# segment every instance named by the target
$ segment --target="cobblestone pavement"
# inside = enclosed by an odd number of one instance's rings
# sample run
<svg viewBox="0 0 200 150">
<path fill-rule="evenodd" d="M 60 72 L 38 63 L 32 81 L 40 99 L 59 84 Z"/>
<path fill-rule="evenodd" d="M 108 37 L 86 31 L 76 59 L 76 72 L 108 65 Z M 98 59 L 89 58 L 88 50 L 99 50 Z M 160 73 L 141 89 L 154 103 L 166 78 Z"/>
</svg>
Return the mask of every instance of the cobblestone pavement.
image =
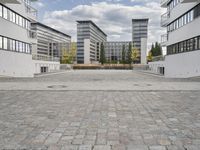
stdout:
<svg viewBox="0 0 200 150">
<path fill-rule="evenodd" d="M 21 90 L 5 89 L 0 91 L 0 149 L 29 150 L 29 149 L 38 150 L 200 150 L 200 92 L 197 90 L 192 91 L 184 87 L 185 90 L 176 90 L 176 86 L 174 86 L 175 89 L 167 91 L 163 90 L 142 90 L 138 91 L 132 90 L 103 90 L 99 91 L 85 90 L 45 90 L 41 91 L 36 88 L 32 90 L 21 89 Z M 197 83 L 199 79 L 166 79 L 134 72 L 124 73 L 124 78 L 121 74 L 117 79 L 118 72 L 112 71 L 113 78 L 109 76 L 111 74 L 103 72 L 99 74 L 86 70 L 81 78 L 80 73 L 67 73 L 32 79 L 30 82 L 36 83 L 43 82 L 51 84 L 51 80 L 64 84 L 70 81 L 79 82 L 91 82 L 98 79 L 104 83 L 110 80 L 125 84 L 126 79 L 134 84 L 138 84 L 146 82 L 152 82 L 157 85 L 164 82 L 174 84 L 174 82 L 187 83 Z M 20 82 L 20 84 L 27 84 L 28 79 L 5 79 L 1 78 L 0 83 L 13 83 Z M 134 75 L 131 81 L 130 74 Z"/>
</svg>

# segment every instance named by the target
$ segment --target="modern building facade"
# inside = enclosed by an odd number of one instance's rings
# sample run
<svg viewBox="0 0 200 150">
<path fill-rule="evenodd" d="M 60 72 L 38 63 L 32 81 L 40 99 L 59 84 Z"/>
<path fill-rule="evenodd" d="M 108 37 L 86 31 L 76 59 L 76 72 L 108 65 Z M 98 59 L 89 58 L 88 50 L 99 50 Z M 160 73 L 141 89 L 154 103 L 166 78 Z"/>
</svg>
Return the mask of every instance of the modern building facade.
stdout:
<svg viewBox="0 0 200 150">
<path fill-rule="evenodd" d="M 54 61 L 58 60 L 59 61 L 62 56 L 64 51 L 66 51 L 70 49 L 71 41 L 71 36 L 70 36 L 52 28 L 41 23 L 37 22 L 38 23 L 31 23 L 31 29 L 36 33 L 37 41 L 35 45 L 33 45 L 33 48 L 32 53 L 34 57 L 38 56 L 37 57 L 42 59 L 56 60 Z"/>
<path fill-rule="evenodd" d="M 132 19 L 132 39 L 134 46 L 135 47 L 141 52 L 141 56 L 140 63 L 145 64 L 146 64 L 146 60 L 147 46 L 148 30 L 148 25 L 149 19 L 147 18 L 143 18 L 145 19 Z"/>
<path fill-rule="evenodd" d="M 125 52 L 125 57 L 127 61 L 127 55 L 129 48 L 129 44 L 133 45 L 132 44 L 132 41 L 109 41 L 107 42 L 102 43 L 104 44 L 105 54 L 107 62 L 111 62 L 109 63 L 116 62 L 120 62 L 122 61 L 123 53 L 123 48 Z"/>
<path fill-rule="evenodd" d="M 106 41 L 107 40 L 107 36 L 95 23 L 90 20 L 85 20 L 87 21 L 77 21 L 77 63 L 82 64 L 87 64 L 96 63 L 99 61 L 100 55 L 100 45 L 101 43 Z"/>
<path fill-rule="evenodd" d="M 31 22 L 32 22 L 36 21 L 37 15 L 37 10 L 31 7 L 30 2 L 29 0 L 3 0 L 5 1 L 0 1 L 0 75 L 6 76 L 23 77 L 33 77 L 34 72 L 33 71 L 33 65 L 31 51 L 31 46 L 34 41 L 35 43 L 35 39 L 31 36 L 30 35 L 31 30 L 30 26 Z"/>
<path fill-rule="evenodd" d="M 160 63 L 165 69 L 165 76 L 167 77 L 188 78 L 186 77 L 200 76 L 200 58 L 199 60 L 200 52 L 200 32 L 199 28 L 200 22 L 200 0 L 161 0 L 161 7 L 167 8 L 167 12 L 161 17 L 161 25 L 167 29 L 167 34 L 163 35 L 161 39 L 162 45 L 167 47 L 167 54 L 164 62 L 156 62 L 152 65 L 153 70 L 157 70 L 159 73 Z"/>
</svg>

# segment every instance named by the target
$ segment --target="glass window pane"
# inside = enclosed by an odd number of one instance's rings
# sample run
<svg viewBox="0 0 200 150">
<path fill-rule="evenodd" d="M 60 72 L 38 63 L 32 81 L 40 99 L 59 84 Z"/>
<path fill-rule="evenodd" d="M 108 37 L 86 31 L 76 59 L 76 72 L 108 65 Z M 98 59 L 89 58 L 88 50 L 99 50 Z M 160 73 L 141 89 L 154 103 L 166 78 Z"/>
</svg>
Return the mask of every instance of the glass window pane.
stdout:
<svg viewBox="0 0 200 150">
<path fill-rule="evenodd" d="M 2 17 L 3 13 L 2 14 L 3 9 L 1 4 L 0 7 L 0 17 Z"/>
<path fill-rule="evenodd" d="M 13 12 L 9 10 L 8 9 L 9 16 L 9 20 L 12 21 L 13 21 Z"/>
<path fill-rule="evenodd" d="M 19 42 L 19 52 L 22 52 L 22 42 Z"/>
<path fill-rule="evenodd" d="M 13 18 L 12 20 L 15 24 L 16 20 L 16 15 L 17 14 L 13 13 Z"/>
<path fill-rule="evenodd" d="M 11 41 L 13 42 L 12 45 L 13 46 L 12 49 L 14 51 L 16 51 L 16 41 L 15 40 Z"/>
<path fill-rule="evenodd" d="M 2 41 L 3 39 L 0 35 L 0 49 L 4 48 L 3 47 L 3 42 Z"/>
<path fill-rule="evenodd" d="M 8 12 L 7 8 L 3 7 L 3 18 L 8 19 Z"/>
<path fill-rule="evenodd" d="M 16 13 L 16 24 L 20 25 L 19 24 L 19 17 Z"/>
<path fill-rule="evenodd" d="M 8 39 L 8 48 L 11 52 L 13 49 L 11 48 L 13 48 L 12 44 L 13 44 L 11 39 Z"/>
<path fill-rule="evenodd" d="M 7 38 L 4 37 L 3 40 L 3 49 L 7 50 L 8 46 L 8 43 Z"/>
<path fill-rule="evenodd" d="M 22 26 L 22 18 L 23 17 L 19 16 L 19 25 Z"/>
</svg>

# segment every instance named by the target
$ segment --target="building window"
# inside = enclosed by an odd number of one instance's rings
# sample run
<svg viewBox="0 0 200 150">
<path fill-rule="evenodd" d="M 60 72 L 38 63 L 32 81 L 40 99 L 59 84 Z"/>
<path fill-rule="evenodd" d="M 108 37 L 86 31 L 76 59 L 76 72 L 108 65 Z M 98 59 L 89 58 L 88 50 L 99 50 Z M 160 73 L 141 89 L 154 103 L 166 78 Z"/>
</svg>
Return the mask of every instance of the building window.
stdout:
<svg viewBox="0 0 200 150">
<path fill-rule="evenodd" d="M 4 7 L 3 8 L 3 17 L 4 19 L 8 19 L 8 9 Z"/>
<path fill-rule="evenodd" d="M 3 9 L 1 4 L 0 7 L 0 17 L 3 17 Z"/>
<path fill-rule="evenodd" d="M 3 40 L 3 49 L 7 50 L 8 46 L 8 42 L 7 38 L 4 37 Z"/>
<path fill-rule="evenodd" d="M 198 49 L 200 49 L 200 37 L 198 37 Z"/>
<path fill-rule="evenodd" d="M 3 47 L 3 40 L 2 42 L 3 39 L 0 35 L 0 49 L 4 48 Z"/>
</svg>

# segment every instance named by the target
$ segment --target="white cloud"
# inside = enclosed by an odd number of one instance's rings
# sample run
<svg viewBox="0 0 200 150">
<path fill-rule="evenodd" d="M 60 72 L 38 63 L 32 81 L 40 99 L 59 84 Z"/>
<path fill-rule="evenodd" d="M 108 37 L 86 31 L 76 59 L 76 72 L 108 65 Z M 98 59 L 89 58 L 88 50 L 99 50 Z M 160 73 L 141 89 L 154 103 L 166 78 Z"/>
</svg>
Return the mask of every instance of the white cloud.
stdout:
<svg viewBox="0 0 200 150">
<path fill-rule="evenodd" d="M 115 4 L 104 2 L 95 2 L 90 5 L 79 5 L 69 10 L 58 11 L 46 12 L 44 17 L 43 22 L 48 25 L 64 32 L 68 34 L 72 35 L 73 39 L 76 40 L 76 20 L 91 20 L 95 22 L 108 36 L 108 40 L 126 40 L 130 41 L 132 37 L 131 30 L 131 20 L 134 18 L 150 18 L 149 29 L 149 46 L 153 42 L 160 41 L 160 35 L 164 33 L 164 29 L 160 27 L 160 16 L 162 12 L 159 3 L 153 2 L 152 1 L 142 6 L 141 5 L 129 6 L 124 5 L 120 4 Z"/>
</svg>

